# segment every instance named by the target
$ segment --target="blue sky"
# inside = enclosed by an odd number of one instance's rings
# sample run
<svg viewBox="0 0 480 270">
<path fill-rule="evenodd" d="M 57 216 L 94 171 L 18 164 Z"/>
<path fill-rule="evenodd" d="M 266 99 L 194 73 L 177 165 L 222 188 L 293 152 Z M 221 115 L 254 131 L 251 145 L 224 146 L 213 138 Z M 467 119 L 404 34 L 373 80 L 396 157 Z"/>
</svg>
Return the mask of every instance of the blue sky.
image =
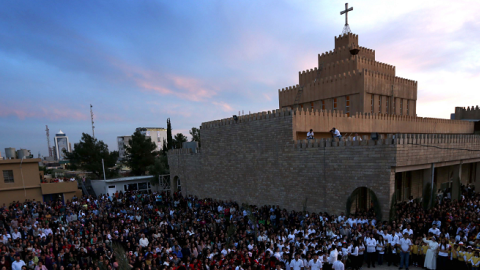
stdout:
<svg viewBox="0 0 480 270">
<path fill-rule="evenodd" d="M 45 125 L 49 126 L 53 145 L 53 135 L 61 129 L 69 136 L 72 144 L 79 141 L 82 132 L 91 132 L 89 104 L 93 104 L 95 116 L 95 136 L 109 144 L 111 150 L 117 150 L 116 136 L 132 134 L 137 126 L 166 126 L 166 119 L 170 116 L 174 131 L 186 134 L 191 127 L 198 127 L 202 122 L 231 116 L 239 111 L 254 112 L 278 108 L 278 89 L 298 83 L 298 72 L 317 66 L 317 54 L 333 49 L 334 37 L 342 32 L 344 18 L 338 14 L 344 7 L 344 1 L 124 1 L 40 1 L 1 1 L 0 6 L 0 151 L 4 157 L 4 147 L 27 148 L 34 154 L 47 155 Z M 348 15 L 352 32 L 359 35 L 359 44 L 376 50 L 376 60 L 396 66 L 397 76 L 419 81 L 417 112 L 419 116 L 448 118 L 455 106 L 480 105 L 480 24 L 475 16 L 480 10 L 476 1 L 356 1 L 348 2 L 355 10 Z"/>
</svg>

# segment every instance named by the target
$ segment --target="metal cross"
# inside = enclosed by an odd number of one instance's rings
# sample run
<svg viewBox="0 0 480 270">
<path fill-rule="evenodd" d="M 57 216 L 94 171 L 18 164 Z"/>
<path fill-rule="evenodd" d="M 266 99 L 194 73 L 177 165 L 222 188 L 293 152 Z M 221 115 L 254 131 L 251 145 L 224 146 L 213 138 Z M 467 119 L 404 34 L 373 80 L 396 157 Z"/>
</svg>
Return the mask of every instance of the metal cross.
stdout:
<svg viewBox="0 0 480 270">
<path fill-rule="evenodd" d="M 353 11 L 353 7 L 349 8 L 348 7 L 348 3 L 345 3 L 345 10 L 340 12 L 340 16 L 341 15 L 345 14 L 345 26 L 348 26 L 348 13 L 349 11 Z"/>
</svg>

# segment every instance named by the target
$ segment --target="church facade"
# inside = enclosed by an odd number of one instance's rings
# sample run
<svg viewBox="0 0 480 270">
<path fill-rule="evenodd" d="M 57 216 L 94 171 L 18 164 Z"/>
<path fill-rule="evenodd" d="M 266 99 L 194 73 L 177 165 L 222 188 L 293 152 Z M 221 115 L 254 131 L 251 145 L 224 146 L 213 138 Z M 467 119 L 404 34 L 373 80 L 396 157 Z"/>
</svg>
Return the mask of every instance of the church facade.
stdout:
<svg viewBox="0 0 480 270">
<path fill-rule="evenodd" d="M 335 39 L 335 50 L 318 56 L 320 67 L 299 73 L 299 85 L 279 90 L 279 108 L 275 110 L 201 123 L 201 148 L 169 150 L 168 155 L 172 186 L 181 186 L 183 194 L 262 205 L 276 205 L 288 209 L 335 213 L 360 211 L 374 205 L 379 218 L 388 219 L 391 202 L 421 197 L 427 190 L 433 195 L 439 188 L 452 188 L 452 194 L 458 194 L 459 183 L 480 185 L 480 137 L 475 134 L 475 123 L 470 121 L 424 118 L 416 116 L 417 96 L 417 82 L 397 77 L 393 66 L 377 62 L 374 51 L 358 45 L 358 35 L 347 33 Z M 344 134 L 343 140 L 333 139 L 329 131 L 334 126 Z M 316 139 L 307 141 L 306 134 L 312 128 Z"/>
</svg>

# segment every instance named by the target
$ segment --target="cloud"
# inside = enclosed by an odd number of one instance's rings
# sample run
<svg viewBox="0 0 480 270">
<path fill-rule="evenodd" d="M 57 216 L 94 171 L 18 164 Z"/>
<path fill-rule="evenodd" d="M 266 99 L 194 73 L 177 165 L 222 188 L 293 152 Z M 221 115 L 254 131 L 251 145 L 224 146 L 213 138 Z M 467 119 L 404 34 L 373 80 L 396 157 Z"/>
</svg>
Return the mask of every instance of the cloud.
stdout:
<svg viewBox="0 0 480 270">
<path fill-rule="evenodd" d="M 221 108 L 222 110 L 226 112 L 230 112 L 234 110 L 231 105 L 226 103 L 227 102 L 217 102 L 213 101 L 212 104 L 216 106 Z"/>
<path fill-rule="evenodd" d="M 80 121 L 89 119 L 89 115 L 75 109 L 60 105 L 53 107 L 44 107 L 46 106 L 35 104 L 37 105 L 30 104 L 26 106 L 22 106 L 16 102 L 14 105 L 0 104 L 0 117 L 4 118 L 11 116 L 15 117 L 21 120 L 24 120 L 28 118 L 43 119 L 47 119 L 55 121 L 66 119 L 71 120 Z"/>
</svg>

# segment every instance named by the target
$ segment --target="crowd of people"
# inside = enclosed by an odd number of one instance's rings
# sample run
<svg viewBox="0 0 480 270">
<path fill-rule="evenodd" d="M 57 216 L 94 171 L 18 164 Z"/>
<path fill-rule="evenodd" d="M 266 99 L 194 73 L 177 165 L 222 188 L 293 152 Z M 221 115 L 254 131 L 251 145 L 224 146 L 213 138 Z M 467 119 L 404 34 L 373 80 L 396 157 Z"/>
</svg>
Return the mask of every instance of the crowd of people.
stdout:
<svg viewBox="0 0 480 270">
<path fill-rule="evenodd" d="M 377 221 L 373 210 L 359 211 L 354 215 L 335 215 L 324 212 L 303 212 L 289 211 L 278 206 L 262 206 L 240 205 L 236 202 L 184 197 L 176 193 L 173 197 L 156 193 L 122 192 L 94 197 L 75 198 L 65 203 L 61 201 L 45 202 L 31 201 L 11 203 L 0 208 L 0 253 L 0 269 L 33 269 L 37 270 L 86 269 L 239 270 L 263 270 L 274 269 L 297 270 L 330 270 L 357 269 L 385 264 L 407 269 L 412 266 L 433 269 L 466 269 L 477 270 L 480 263 L 480 237 L 478 195 L 470 189 L 464 189 L 461 201 L 452 201 L 447 197 L 438 201 L 437 206 L 425 211 L 419 203 L 413 200 L 396 204 L 396 217 L 389 221 Z"/>
<path fill-rule="evenodd" d="M 70 178 L 64 177 L 46 178 L 45 177 L 40 181 L 43 183 L 51 183 L 68 182 L 74 182 L 77 180 L 74 177 Z"/>
</svg>

